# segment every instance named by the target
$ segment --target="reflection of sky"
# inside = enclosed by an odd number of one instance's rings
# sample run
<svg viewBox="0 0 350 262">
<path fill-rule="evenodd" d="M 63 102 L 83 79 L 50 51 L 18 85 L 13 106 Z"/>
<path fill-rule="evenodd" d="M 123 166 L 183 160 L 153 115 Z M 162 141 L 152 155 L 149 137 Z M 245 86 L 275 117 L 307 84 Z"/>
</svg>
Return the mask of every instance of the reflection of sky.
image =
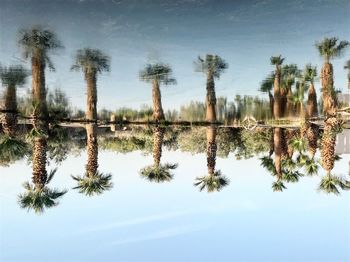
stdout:
<svg viewBox="0 0 350 262">
<path fill-rule="evenodd" d="M 232 154 L 226 159 L 218 159 L 216 167 L 231 179 L 231 184 L 219 193 L 200 193 L 193 185 L 194 177 L 206 174 L 206 154 L 194 155 L 187 153 L 165 151 L 162 159 L 162 163 L 178 161 L 179 165 L 172 183 L 152 184 L 140 178 L 137 171 L 154 161 L 151 155 L 145 157 L 139 152 L 124 154 L 100 152 L 100 171 L 113 173 L 114 189 L 98 197 L 88 198 L 71 190 L 62 198 L 58 207 L 49 210 L 40 217 L 20 209 L 16 202 L 16 194 L 22 192 L 21 183 L 31 178 L 31 168 L 23 161 L 6 169 L 0 168 L 1 206 L 0 261 L 7 261 L 166 261 L 349 261 L 350 257 L 348 246 L 350 242 L 350 193 L 344 192 L 339 197 L 322 194 L 315 190 L 320 179 L 305 177 L 297 184 L 288 184 L 288 190 L 282 193 L 273 193 L 271 189 L 272 177 L 263 170 L 256 159 L 237 161 Z M 69 175 L 83 173 L 86 157 L 83 151 L 81 156 L 68 158 L 59 168 L 56 176 L 52 182 L 52 186 L 71 188 L 74 184 Z M 336 174 L 347 174 L 350 157 L 346 154 L 341 161 L 337 162 L 334 170 Z"/>
<path fill-rule="evenodd" d="M 138 107 L 143 103 L 151 103 L 150 91 L 147 85 L 139 82 L 137 75 L 144 63 L 158 59 L 170 63 L 173 67 L 179 85 L 163 89 L 163 100 L 165 109 L 176 107 L 193 99 L 203 100 L 205 92 L 203 75 L 193 72 L 193 61 L 199 54 L 216 53 L 226 59 L 230 67 L 217 84 L 217 96 L 228 96 L 232 101 L 234 94 L 257 94 L 258 84 L 272 68 L 268 62 L 271 55 L 282 53 L 287 58 L 286 63 L 296 63 L 301 67 L 310 62 L 321 67 L 321 61 L 314 46 L 315 41 L 327 36 L 337 36 L 341 39 L 349 39 L 350 9 L 349 0 L 321 0 L 317 1 L 297 0 L 288 1 L 270 0 L 227 1 L 195 0 L 138 1 L 134 0 L 70 0 L 56 1 L 33 0 L 29 1 L 9 0 L 0 0 L 0 61 L 5 64 L 17 63 L 20 53 L 16 43 L 16 33 L 19 28 L 36 24 L 49 25 L 56 31 L 67 48 L 53 59 L 57 68 L 57 73 L 49 73 L 48 84 L 50 88 L 59 87 L 68 93 L 73 104 L 85 108 L 85 87 L 81 74 L 69 70 L 75 50 L 87 46 L 100 48 L 112 56 L 112 71 L 99 79 L 99 108 L 106 107 L 112 109 L 122 106 Z M 346 90 L 346 73 L 343 69 L 345 58 L 334 61 L 336 87 Z"/>
</svg>

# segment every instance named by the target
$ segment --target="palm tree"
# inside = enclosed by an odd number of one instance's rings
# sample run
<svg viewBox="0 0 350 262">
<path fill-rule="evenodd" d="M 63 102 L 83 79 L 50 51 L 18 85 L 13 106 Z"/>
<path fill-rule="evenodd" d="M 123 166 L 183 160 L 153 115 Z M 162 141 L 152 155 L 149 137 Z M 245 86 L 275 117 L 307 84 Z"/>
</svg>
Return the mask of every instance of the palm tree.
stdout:
<svg viewBox="0 0 350 262">
<path fill-rule="evenodd" d="M 5 67 L 0 67 L 0 76 L 2 83 L 6 86 L 5 95 L 4 108 L 6 111 L 3 117 L 3 132 L 11 137 L 13 137 L 16 130 L 17 122 L 17 101 L 16 88 L 23 85 L 28 75 L 28 71 L 24 69 L 20 64 L 15 66 L 11 66 L 7 68 Z"/>
<path fill-rule="evenodd" d="M 214 78 L 219 79 L 221 74 L 228 68 L 228 65 L 220 56 L 216 55 L 207 54 L 205 58 L 198 57 L 197 61 L 195 63 L 195 71 L 205 73 L 207 77 L 206 92 L 207 90 L 206 99 L 206 121 L 212 122 L 216 122 L 216 100 L 215 87 L 215 83 Z"/>
<path fill-rule="evenodd" d="M 217 132 L 216 127 L 211 126 L 206 128 L 207 144 L 207 161 L 208 175 L 201 177 L 197 177 L 194 186 L 199 186 L 200 191 L 206 188 L 208 193 L 216 191 L 220 191 L 221 189 L 229 184 L 229 180 L 224 176 L 222 175 L 220 170 L 215 171 L 216 159 L 217 148 L 216 137 Z"/>
<path fill-rule="evenodd" d="M 156 126 L 153 131 L 153 157 L 154 161 L 153 165 L 147 166 L 140 170 L 141 177 L 145 178 L 151 182 L 158 182 L 156 183 L 168 182 L 173 179 L 173 175 L 170 171 L 177 168 L 177 164 L 171 164 L 167 163 L 165 164 L 161 164 L 162 148 L 164 137 L 165 129 L 162 127 Z"/>
<path fill-rule="evenodd" d="M 139 76 L 140 80 L 153 84 L 152 92 L 153 108 L 153 119 L 157 121 L 165 120 L 164 112 L 163 111 L 161 99 L 160 84 L 168 85 L 172 84 L 176 84 L 176 79 L 172 77 L 172 70 L 170 66 L 166 64 L 160 63 L 154 64 L 147 64 L 144 69 L 139 72 Z"/>
<path fill-rule="evenodd" d="M 275 69 L 274 88 L 274 108 L 273 112 L 274 118 L 279 118 L 282 116 L 281 105 L 281 90 L 280 86 L 281 82 L 281 66 L 284 60 L 285 59 L 281 57 L 281 55 L 277 56 L 272 56 L 270 59 L 270 61 L 272 65 L 275 65 Z"/>
<path fill-rule="evenodd" d="M 334 88 L 333 71 L 333 67 L 329 60 L 341 56 L 346 47 L 348 47 L 350 43 L 347 41 L 339 41 L 338 43 L 338 38 L 334 37 L 330 38 L 324 38 L 321 42 L 317 42 L 315 45 L 319 52 L 320 56 L 323 56 L 324 62 L 321 72 L 322 92 L 323 106 L 323 110 L 325 115 L 334 115 L 336 110 L 337 104 L 336 96 Z"/>
<path fill-rule="evenodd" d="M 75 63 L 72 65 L 71 70 L 79 71 L 80 70 L 84 73 L 84 77 L 87 85 L 87 98 L 86 119 L 88 120 L 97 121 L 97 74 L 104 72 L 104 71 L 109 72 L 110 70 L 110 58 L 101 51 L 97 49 L 84 48 L 77 51 L 75 58 Z"/>
<path fill-rule="evenodd" d="M 32 186 L 29 182 L 24 183 L 23 186 L 26 190 L 26 192 L 18 196 L 18 200 L 20 207 L 29 210 L 33 209 L 37 214 L 43 213 L 46 208 L 50 208 L 58 205 L 59 204 L 57 200 L 65 194 L 67 193 L 67 190 L 50 189 L 47 185 L 48 185 L 56 173 L 57 169 L 53 169 L 48 175 L 45 173 L 40 177 L 33 176 L 33 182 Z"/>
<path fill-rule="evenodd" d="M 23 51 L 23 55 L 25 59 L 31 59 L 32 75 L 32 91 L 33 99 L 34 103 L 39 109 L 40 116 L 47 117 L 46 91 L 45 84 L 45 69 L 47 65 L 51 70 L 54 70 L 54 67 L 49 56 L 50 52 L 57 50 L 63 47 L 61 43 L 54 32 L 40 27 L 34 27 L 27 29 L 23 29 L 19 31 L 19 37 L 18 44 L 22 47 Z"/>
<path fill-rule="evenodd" d="M 271 115 L 273 115 L 273 112 L 274 98 L 271 92 L 273 88 L 274 82 L 274 73 L 272 73 L 266 77 L 262 82 L 260 86 L 259 92 L 260 91 L 266 93 L 268 93 L 270 106 L 271 111 Z"/>
<path fill-rule="evenodd" d="M 317 145 L 319 130 L 319 126 L 315 124 L 311 123 L 308 128 L 306 132 L 307 139 L 308 141 L 308 149 L 310 156 L 311 159 L 313 159 L 317 150 Z"/>
<path fill-rule="evenodd" d="M 316 91 L 314 86 L 314 82 L 317 76 L 317 68 L 312 66 L 311 64 L 307 64 L 304 71 L 304 75 L 305 81 L 310 84 L 309 85 L 308 95 L 307 106 L 308 117 L 317 117 L 318 113 L 317 104 L 317 96 Z"/>
<path fill-rule="evenodd" d="M 97 129 L 97 125 L 92 123 L 86 125 L 87 141 L 87 153 L 88 159 L 87 161 L 85 174 L 83 177 L 77 176 L 72 176 L 73 179 L 77 181 L 77 186 L 72 189 L 78 189 L 80 193 L 90 196 L 102 194 L 106 190 L 110 190 L 113 185 L 111 181 L 113 175 L 109 174 L 105 174 L 98 171 L 98 152 Z"/>
<path fill-rule="evenodd" d="M 350 90 L 350 60 L 346 61 L 346 63 L 344 67 L 344 69 L 347 69 L 348 71 L 347 77 L 348 79 L 348 87 Z"/>
<path fill-rule="evenodd" d="M 326 171 L 329 175 L 334 166 L 335 156 L 336 131 L 337 128 L 339 124 L 338 120 L 334 117 L 329 117 L 325 122 L 324 131 L 321 142 L 322 144 L 321 156 L 322 160 L 322 166 Z"/>
<path fill-rule="evenodd" d="M 293 95 L 292 90 L 292 86 L 295 84 L 296 78 L 300 76 L 300 71 L 298 68 L 296 64 L 287 64 L 289 65 L 284 65 L 282 68 L 282 90 L 281 101 L 283 109 L 283 115 L 287 115 L 289 116 L 294 115 L 294 106 L 292 100 Z"/>
</svg>

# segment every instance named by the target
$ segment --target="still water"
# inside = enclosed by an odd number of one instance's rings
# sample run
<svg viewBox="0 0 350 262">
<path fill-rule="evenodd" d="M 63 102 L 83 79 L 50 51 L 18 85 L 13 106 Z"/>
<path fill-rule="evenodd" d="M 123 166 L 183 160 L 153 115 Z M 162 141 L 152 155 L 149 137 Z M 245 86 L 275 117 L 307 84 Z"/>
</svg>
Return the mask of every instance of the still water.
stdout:
<svg viewBox="0 0 350 262">
<path fill-rule="evenodd" d="M 281 192 L 273 190 L 272 184 L 278 180 L 278 176 L 264 167 L 262 158 L 276 160 L 270 148 L 273 128 L 260 128 L 250 131 L 235 128 L 207 127 L 148 127 L 132 126 L 121 128 L 98 127 L 91 124 L 79 127 L 56 128 L 46 140 L 47 173 L 57 168 L 56 176 L 44 186 L 65 193 L 54 201 L 56 206 L 33 209 L 35 204 L 21 207 L 20 198 L 26 191 L 22 184 L 27 181 L 32 185 L 35 148 L 30 145 L 25 156 L 7 162 L 3 159 L 0 169 L 1 205 L 1 251 L 0 260 L 5 261 L 170 261 L 350 261 L 350 222 L 350 193 L 338 187 L 340 195 L 330 194 L 318 189 L 321 179 L 327 175 L 319 163 L 321 150 L 317 149 L 314 158 L 318 169 L 315 175 L 307 175 L 299 156 L 311 154 L 309 148 L 294 150 L 292 158 L 296 165 L 292 172 L 299 172 L 294 183 L 285 176 L 281 180 L 286 188 Z M 98 168 L 98 173 L 111 176 L 102 189 L 92 190 L 72 189 L 79 184 L 72 176 L 84 178 L 89 172 L 88 168 Z M 348 180 L 350 154 L 340 154 L 341 159 L 336 161 L 331 174 L 341 175 Z M 289 167 L 286 159 L 281 162 L 283 173 L 288 173 Z M 23 128 L 21 134 L 28 141 L 27 129 Z M 210 174 L 219 178 L 210 184 Z M 194 185 L 204 181 L 208 181 L 200 192 L 202 184 Z"/>
</svg>

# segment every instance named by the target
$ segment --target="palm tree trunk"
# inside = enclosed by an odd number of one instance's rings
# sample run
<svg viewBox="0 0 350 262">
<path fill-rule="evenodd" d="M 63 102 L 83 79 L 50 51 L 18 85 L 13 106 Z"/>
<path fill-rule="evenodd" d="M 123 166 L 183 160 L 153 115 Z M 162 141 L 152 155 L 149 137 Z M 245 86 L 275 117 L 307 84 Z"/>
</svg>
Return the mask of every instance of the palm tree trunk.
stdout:
<svg viewBox="0 0 350 262">
<path fill-rule="evenodd" d="M 280 84 L 280 71 L 278 67 L 276 67 L 276 71 L 274 81 L 274 111 L 273 109 L 274 114 L 274 118 L 279 118 L 282 116 L 281 113 L 281 101 Z"/>
<path fill-rule="evenodd" d="M 280 89 L 282 91 L 280 92 L 281 94 L 280 100 L 281 104 L 281 116 L 285 116 L 286 114 L 287 97 L 287 92 L 288 92 L 286 88 L 284 87 Z"/>
<path fill-rule="evenodd" d="M 216 120 L 216 103 L 215 84 L 213 75 L 210 71 L 207 76 L 207 80 L 206 89 L 207 93 L 206 96 L 206 121 L 211 122 L 215 122 Z"/>
<path fill-rule="evenodd" d="M 152 96 L 153 102 L 153 119 L 158 121 L 163 120 L 165 119 L 163 110 L 162 105 L 161 98 L 161 94 L 159 86 L 159 83 L 157 79 L 154 79 L 153 82 Z"/>
<path fill-rule="evenodd" d="M 334 89 L 333 74 L 333 68 L 332 64 L 327 61 L 326 61 L 323 66 L 321 72 L 322 91 L 323 107 L 323 111 L 325 115 L 334 115 L 335 113 L 336 106 L 337 106 L 335 93 Z"/>
<path fill-rule="evenodd" d="M 156 127 L 154 130 L 153 143 L 153 149 L 154 167 L 158 169 L 160 164 L 162 152 L 162 148 L 164 137 L 164 132 L 165 132 L 164 128 L 160 127 Z"/>
<path fill-rule="evenodd" d="M 275 167 L 278 178 L 279 177 L 281 176 L 282 172 L 281 166 L 282 150 L 281 145 L 283 144 L 281 143 L 282 133 L 281 128 L 275 128 L 274 131 L 274 145 L 275 163 Z"/>
<path fill-rule="evenodd" d="M 216 162 L 217 145 L 216 140 L 216 128 L 214 127 L 207 127 L 206 131 L 207 141 L 207 162 L 208 174 L 210 175 L 214 175 Z"/>
<path fill-rule="evenodd" d="M 294 116 L 295 114 L 295 108 L 293 103 L 292 100 L 293 95 L 291 87 L 289 85 L 288 89 L 286 105 L 286 115 L 289 116 Z"/>
<path fill-rule="evenodd" d="M 323 168 L 328 172 L 329 172 L 333 169 L 334 165 L 335 157 L 335 152 L 336 134 L 334 129 L 338 123 L 337 119 L 334 117 L 329 117 L 325 122 L 324 132 L 322 138 L 322 148 L 321 152 L 322 164 Z"/>
<path fill-rule="evenodd" d="M 33 165 L 33 173 L 32 180 L 38 189 L 40 189 L 44 187 L 47 180 L 47 173 L 46 169 L 47 159 L 47 140 L 48 124 L 47 122 L 43 122 L 39 120 L 34 120 L 34 126 L 40 134 L 39 136 L 34 138 L 33 153 L 33 157 L 32 161 Z"/>
<path fill-rule="evenodd" d="M 92 177 L 97 174 L 98 166 L 98 152 L 97 131 L 97 125 L 95 124 L 88 124 L 86 125 L 87 143 L 87 154 L 88 158 L 86 166 L 86 176 L 91 177 Z"/>
<path fill-rule="evenodd" d="M 35 54 L 32 58 L 32 90 L 33 100 L 38 111 L 35 114 L 40 117 L 47 117 L 48 115 L 46 100 L 45 74 L 45 63 L 43 55 L 40 50 L 37 50 Z"/>
<path fill-rule="evenodd" d="M 308 150 L 311 158 L 314 158 L 315 154 L 317 150 L 317 144 L 319 129 L 318 125 L 312 124 L 311 124 L 308 129 L 307 132 L 308 146 Z"/>
<path fill-rule="evenodd" d="M 271 116 L 273 116 L 274 112 L 274 98 L 270 91 L 268 92 L 269 98 L 269 103 L 271 112 Z"/>
<path fill-rule="evenodd" d="M 97 120 L 97 85 L 96 72 L 85 73 L 85 79 L 87 83 L 87 99 L 86 118 L 88 120 Z"/>
<path fill-rule="evenodd" d="M 4 106 L 5 106 L 4 110 L 10 111 L 5 113 L 4 112 L 3 121 L 3 129 L 4 133 L 12 137 L 13 136 L 15 135 L 17 124 L 17 115 L 16 113 L 17 109 L 16 90 L 16 86 L 14 85 L 8 85 L 5 92 L 5 101 Z"/>
<path fill-rule="evenodd" d="M 308 116 L 311 117 L 317 117 L 318 113 L 317 104 L 317 98 L 316 91 L 314 87 L 314 84 L 311 82 L 308 95 L 308 99 L 307 106 Z"/>
</svg>

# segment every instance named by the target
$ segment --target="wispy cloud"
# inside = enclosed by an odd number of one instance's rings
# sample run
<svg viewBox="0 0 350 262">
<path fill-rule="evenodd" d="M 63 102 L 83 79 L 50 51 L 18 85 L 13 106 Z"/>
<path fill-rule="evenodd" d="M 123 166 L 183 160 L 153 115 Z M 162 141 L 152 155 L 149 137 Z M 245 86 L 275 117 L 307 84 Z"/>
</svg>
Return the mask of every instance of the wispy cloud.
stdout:
<svg viewBox="0 0 350 262">
<path fill-rule="evenodd" d="M 210 227 L 210 225 L 208 224 L 205 224 L 201 225 L 184 225 L 170 228 L 156 232 L 148 234 L 141 235 L 115 241 L 111 242 L 110 244 L 114 246 L 116 245 L 120 245 L 134 243 L 142 242 L 161 239 L 169 238 L 182 235 L 188 234 L 206 229 Z"/>
</svg>

